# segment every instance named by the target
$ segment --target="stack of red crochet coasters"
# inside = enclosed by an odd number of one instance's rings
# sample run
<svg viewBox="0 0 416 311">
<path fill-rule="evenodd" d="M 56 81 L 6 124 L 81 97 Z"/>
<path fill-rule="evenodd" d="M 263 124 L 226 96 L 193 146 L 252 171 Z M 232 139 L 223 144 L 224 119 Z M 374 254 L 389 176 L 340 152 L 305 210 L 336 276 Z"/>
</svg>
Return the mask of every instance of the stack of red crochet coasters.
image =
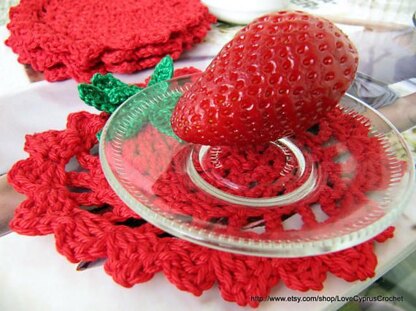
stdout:
<svg viewBox="0 0 416 311">
<path fill-rule="evenodd" d="M 66 130 L 52 131 L 27 136 L 25 149 L 29 154 L 28 159 L 16 163 L 8 175 L 9 181 L 17 191 L 26 195 L 26 199 L 17 209 L 10 226 L 15 232 L 28 235 L 41 235 L 54 234 L 58 251 L 72 262 L 89 262 L 105 259 L 104 269 L 118 283 L 126 287 L 148 281 L 158 272 L 163 272 L 167 279 L 180 289 L 198 296 L 217 283 L 223 299 L 242 305 L 258 306 L 260 300 L 252 297 L 266 297 L 279 282 L 292 289 L 302 291 L 323 289 L 326 276 L 330 274 L 348 281 L 364 280 L 374 276 L 377 260 L 374 249 L 376 244 L 384 242 L 393 236 L 392 227 L 370 240 L 354 247 L 330 254 L 298 258 L 264 258 L 226 253 L 194 244 L 172 236 L 147 222 L 127 207 L 110 187 L 104 175 L 94 147 L 98 143 L 96 135 L 101 131 L 109 116 L 106 112 L 98 115 L 80 111 L 69 116 Z M 375 173 L 383 169 L 374 158 L 382 160 L 385 155 L 376 138 L 368 136 L 368 127 L 339 112 L 333 112 L 330 122 L 323 120 L 317 133 L 304 138 L 312 150 L 316 150 L 320 160 L 334 181 L 332 185 L 323 185 L 322 205 L 326 208 L 330 221 L 337 218 L 343 210 L 348 212 L 348 206 L 335 207 L 333 203 L 342 195 L 346 200 L 358 198 L 368 189 L 381 188 L 385 186 Z M 226 206 L 208 206 L 203 191 L 188 192 L 184 186 L 186 181 L 175 169 L 174 160 L 153 186 L 159 200 L 173 200 L 172 193 L 176 192 L 172 209 L 191 208 L 194 214 L 203 212 L 208 217 L 227 219 L 226 225 L 231 226 L 255 215 L 240 213 Z M 159 154 L 183 147 L 176 139 L 161 134 L 160 129 L 150 122 L 146 122 L 138 135 L 131 136 L 125 150 L 130 156 L 132 165 L 147 170 L 160 170 Z M 324 151 L 319 146 L 333 134 L 343 136 L 346 141 L 356 138 L 351 144 L 351 151 L 362 154 L 358 178 L 353 181 L 355 192 L 346 188 L 333 160 L 342 151 L 329 147 Z M 80 88 L 81 97 L 93 104 L 93 91 L 97 98 L 105 98 L 110 84 L 120 94 L 124 94 L 127 88 L 109 77 L 95 76 L 91 85 Z M 263 213 L 268 226 L 280 226 L 283 213 L 297 211 L 305 221 L 305 227 L 318 225 L 306 205 L 296 204 L 273 218 L 267 211 Z M 175 71 L 175 76 L 194 73 L 195 69 L 188 68 Z M 229 164 L 230 175 L 242 173 L 239 166 Z M 265 150 L 248 150 L 250 158 L 256 160 L 258 154 Z M 78 162 L 80 168 L 70 169 L 72 161 Z M 271 174 L 276 163 L 268 163 Z M 152 78 L 164 75 L 154 74 L 148 83 L 152 84 Z M 201 205 L 208 207 L 202 212 Z M 114 110 L 108 105 L 104 105 L 109 110 Z"/>
<path fill-rule="evenodd" d="M 169 54 L 176 60 L 184 50 L 188 49 L 194 44 L 202 41 L 215 19 L 198 0 L 122 0 L 118 1 L 88 0 L 81 1 L 63 0 L 22 0 L 19 5 L 11 9 L 9 28 L 11 35 L 6 42 L 19 56 L 19 63 L 29 64 L 37 71 L 43 72 L 47 81 L 56 81 L 71 78 L 81 81 L 89 81 L 93 73 L 129 73 L 156 65 L 162 57 Z"/>
</svg>

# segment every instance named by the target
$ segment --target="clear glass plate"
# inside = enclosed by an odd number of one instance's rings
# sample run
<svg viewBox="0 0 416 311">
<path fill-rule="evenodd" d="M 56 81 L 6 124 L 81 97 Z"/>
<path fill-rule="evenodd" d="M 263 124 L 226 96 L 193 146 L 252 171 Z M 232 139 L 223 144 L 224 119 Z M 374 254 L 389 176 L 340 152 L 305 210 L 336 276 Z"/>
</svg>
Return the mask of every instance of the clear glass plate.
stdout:
<svg viewBox="0 0 416 311">
<path fill-rule="evenodd" d="M 296 257 L 316 255 L 341 250 L 369 240 L 390 226 L 407 204 L 414 182 L 414 167 L 408 147 L 399 132 L 379 113 L 361 101 L 349 95 L 345 95 L 335 111 L 325 120 L 302 135 L 278 140 L 263 146 L 239 148 L 188 144 L 177 139 L 170 127 L 170 113 L 179 98 L 199 75 L 178 78 L 149 87 L 130 98 L 114 112 L 104 128 L 100 141 L 100 157 L 105 176 L 116 193 L 130 208 L 147 221 L 173 235 L 198 244 L 225 251 L 250 255 L 274 257 Z"/>
</svg>

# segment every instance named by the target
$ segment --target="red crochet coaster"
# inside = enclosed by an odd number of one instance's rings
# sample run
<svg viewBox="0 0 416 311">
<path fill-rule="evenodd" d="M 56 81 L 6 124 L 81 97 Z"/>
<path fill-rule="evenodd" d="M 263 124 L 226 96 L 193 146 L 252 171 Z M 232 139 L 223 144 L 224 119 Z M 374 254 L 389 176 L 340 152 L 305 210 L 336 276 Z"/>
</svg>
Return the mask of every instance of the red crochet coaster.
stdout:
<svg viewBox="0 0 416 311">
<path fill-rule="evenodd" d="M 251 296 L 265 297 L 280 280 L 289 288 L 302 291 L 312 290 L 322 290 L 328 272 L 347 281 L 364 280 L 373 276 L 377 261 L 374 251 L 375 242 L 383 242 L 394 235 L 391 227 L 370 241 L 342 251 L 325 255 L 288 259 L 261 258 L 227 253 L 196 245 L 172 236 L 148 223 L 124 205 L 110 187 L 104 177 L 95 147 L 97 143 L 96 135 L 102 128 L 109 116 L 104 113 L 98 115 L 82 112 L 69 115 L 66 130 L 52 131 L 27 136 L 25 149 L 30 155 L 28 159 L 17 162 L 9 173 L 9 180 L 16 190 L 26 195 L 27 199 L 18 207 L 10 227 L 19 234 L 34 235 L 55 234 L 57 250 L 71 262 L 90 261 L 106 259 L 104 268 L 118 284 L 128 287 L 150 280 L 155 273 L 162 271 L 170 282 L 182 290 L 190 292 L 198 296 L 217 283 L 223 299 L 243 305 L 258 306 L 259 301 L 252 301 Z M 132 165 L 157 171 L 161 166 L 154 148 L 162 152 L 177 145 L 180 157 L 181 146 L 173 138 L 157 139 L 161 134 L 149 124 L 138 134 L 142 139 L 132 138 L 131 143 L 126 145 L 126 153 L 131 149 L 144 156 L 132 158 Z M 364 139 L 368 135 L 361 125 L 335 111 L 332 119 L 340 121 L 330 128 L 321 123 L 319 134 L 309 138 L 311 149 L 317 141 L 324 139 L 331 130 L 347 139 L 351 135 L 357 135 L 356 143 L 363 142 L 362 148 L 353 149 L 365 160 L 365 156 L 380 156 L 376 144 Z M 204 202 L 203 193 L 181 193 L 181 178 L 175 174 L 175 162 L 173 161 L 157 183 L 152 186 L 160 193 L 160 199 L 168 200 L 172 191 L 177 192 L 176 199 L 185 202 Z M 367 167 L 363 164 L 361 176 L 358 180 L 358 188 L 367 189 L 384 186 L 375 177 L 366 182 L 372 171 L 380 169 L 376 167 Z M 221 209 L 226 215 L 211 211 L 206 217 L 228 217 L 230 225 L 247 219 L 247 215 L 237 215 L 230 210 Z M 334 189 L 347 195 L 342 187 L 343 181 L 336 178 L 337 173 L 333 172 Z M 293 206 L 303 215 L 308 219 L 307 209 Z M 257 153 L 266 151 L 257 149 L 249 152 L 253 159 Z M 180 209 L 190 205 L 177 203 L 174 208 Z M 193 68 L 178 71 L 182 74 L 195 71 Z M 327 214 L 338 215 L 334 209 L 328 208 Z M 321 154 L 324 160 L 329 158 L 330 154 Z M 316 225 L 310 216 L 308 225 Z M 340 199 L 331 194 L 329 200 Z M 282 225 L 277 222 L 269 223 L 274 226 Z M 235 170 L 230 164 L 230 175 Z M 352 198 L 360 197 L 356 191 Z M 200 213 L 201 209 L 195 209 L 194 213 Z M 80 168 L 73 169 L 77 162 Z M 259 196 L 253 190 L 252 196 Z"/>
<path fill-rule="evenodd" d="M 115 1 L 88 0 L 84 1 L 60 0 L 22 0 L 19 5 L 11 9 L 9 28 L 11 35 L 6 42 L 19 56 L 19 62 L 31 65 L 35 70 L 44 72 L 46 80 L 53 81 L 66 79 L 71 77 L 79 81 L 89 81 L 93 74 L 106 72 L 129 73 L 156 65 L 167 53 L 177 60 L 183 51 L 202 41 L 215 19 L 198 0 L 143 0 L 131 1 L 127 0 Z"/>
</svg>

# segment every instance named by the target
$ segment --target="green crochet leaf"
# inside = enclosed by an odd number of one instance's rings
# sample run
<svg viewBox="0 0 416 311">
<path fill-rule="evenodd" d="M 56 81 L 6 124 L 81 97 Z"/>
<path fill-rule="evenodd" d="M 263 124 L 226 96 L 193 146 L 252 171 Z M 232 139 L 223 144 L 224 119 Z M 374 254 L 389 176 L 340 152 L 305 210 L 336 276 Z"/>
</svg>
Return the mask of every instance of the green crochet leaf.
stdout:
<svg viewBox="0 0 416 311">
<path fill-rule="evenodd" d="M 116 78 L 111 74 L 95 74 L 91 80 L 91 84 L 79 84 L 78 89 L 80 98 L 87 104 L 97 109 L 111 114 L 125 101 L 130 97 L 143 90 L 135 85 L 128 85 Z M 150 121 L 153 126 L 166 135 L 171 136 L 180 141 L 171 128 L 170 117 L 178 99 L 182 94 L 178 92 L 167 98 L 159 102 L 155 105 L 149 107 L 145 103 L 139 102 L 136 104 L 144 110 L 141 117 L 131 121 L 129 128 L 125 129 L 124 137 L 129 138 L 137 134 L 145 123 Z M 162 94 L 168 91 L 170 85 L 165 81 L 172 78 L 174 70 L 173 61 L 170 56 L 166 56 L 159 62 L 150 78 L 148 85 L 154 87 L 156 92 Z M 115 134 L 110 129 L 107 135 L 107 139 L 112 140 Z M 100 140 L 101 133 L 100 131 L 96 136 Z M 117 120 L 121 120 L 123 116 L 119 115 Z"/>
<path fill-rule="evenodd" d="M 103 91 L 93 85 L 87 84 L 81 84 L 79 85 L 78 86 L 78 90 L 80 98 L 87 104 L 101 111 L 108 111 L 106 110 L 111 106 L 108 95 Z"/>
<path fill-rule="evenodd" d="M 123 139 L 127 139 L 135 136 L 148 121 L 148 112 L 149 108 L 147 106 L 145 102 L 139 101 L 141 102 L 134 102 L 135 106 L 137 106 L 140 113 L 137 114 L 135 118 L 131 118 L 131 113 L 125 109 L 124 110 L 120 110 L 116 117 L 113 120 L 113 126 L 108 128 L 106 136 L 106 141 L 112 141 L 117 134 L 115 133 L 122 127 L 124 132 L 120 133 L 119 131 L 118 135 L 122 134 Z M 129 120 L 127 127 L 124 120 Z"/>
<path fill-rule="evenodd" d="M 113 89 L 126 86 L 128 84 L 126 84 L 113 76 L 112 74 L 103 74 L 105 75 L 100 74 L 96 74 L 92 77 L 91 82 L 91 84 L 102 90 L 106 92 L 110 91 Z"/>
<path fill-rule="evenodd" d="M 109 90 L 107 94 L 109 98 L 111 104 L 115 105 L 113 106 L 118 106 L 130 97 L 137 93 L 142 89 L 134 85 L 126 85 L 126 86 L 114 88 L 114 89 Z"/>
<path fill-rule="evenodd" d="M 124 133 L 124 138 L 128 139 L 129 138 L 136 136 L 137 134 L 141 129 L 147 122 L 148 120 L 147 115 L 147 111 L 144 111 L 142 117 L 136 118 L 130 122 L 128 129 L 127 127 Z"/>
<path fill-rule="evenodd" d="M 92 79 L 90 84 L 82 84 L 78 85 L 79 97 L 87 104 L 94 107 L 99 110 L 109 113 L 113 113 L 118 107 L 122 103 L 130 97 L 140 91 L 142 89 L 134 85 L 128 85 L 115 78 L 110 74 L 103 75 L 99 74 L 95 74 Z"/>
<path fill-rule="evenodd" d="M 80 98 L 87 104 L 94 107 L 99 110 L 109 113 L 113 113 L 117 108 L 121 104 L 130 97 L 140 91 L 142 89 L 134 85 L 128 85 L 116 78 L 111 74 L 107 74 L 103 75 L 99 74 L 95 74 L 91 80 L 91 84 L 79 84 L 78 89 Z M 155 84 L 172 78 L 173 74 L 173 61 L 170 56 L 166 56 L 159 62 L 154 71 L 148 84 L 150 86 Z M 161 87 L 161 91 L 167 88 L 166 87 Z"/>
<path fill-rule="evenodd" d="M 159 82 L 165 81 L 171 79 L 173 76 L 174 68 L 173 64 L 173 60 L 169 55 L 167 56 L 166 56 L 156 65 L 155 70 L 150 79 L 148 86 L 151 86 Z"/>
<path fill-rule="evenodd" d="M 173 131 L 170 120 L 174 108 L 177 102 L 182 95 L 182 92 L 175 92 L 168 97 L 160 101 L 150 109 L 148 113 L 148 117 L 151 124 L 162 133 L 166 135 L 170 136 L 181 142 L 181 140 L 176 135 Z"/>
</svg>

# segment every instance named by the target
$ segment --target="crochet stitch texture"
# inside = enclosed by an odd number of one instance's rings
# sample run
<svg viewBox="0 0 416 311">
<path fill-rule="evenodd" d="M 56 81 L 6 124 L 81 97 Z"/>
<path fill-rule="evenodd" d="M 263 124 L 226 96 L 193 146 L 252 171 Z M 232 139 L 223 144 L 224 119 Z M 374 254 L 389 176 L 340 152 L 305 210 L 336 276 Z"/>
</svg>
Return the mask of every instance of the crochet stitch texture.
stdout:
<svg viewBox="0 0 416 311">
<path fill-rule="evenodd" d="M 9 181 L 18 192 L 25 194 L 27 198 L 17 209 L 10 227 L 16 232 L 27 235 L 55 234 L 57 250 L 73 263 L 105 259 L 104 269 L 118 283 L 127 287 L 150 280 L 155 273 L 163 272 L 167 279 L 180 289 L 198 296 L 217 283 L 222 296 L 225 300 L 256 307 L 260 301 L 252 301 L 251 296 L 265 297 L 280 280 L 289 288 L 301 291 L 322 290 L 328 272 L 347 281 L 364 280 L 373 276 L 378 261 L 374 251 L 375 241 L 380 243 L 393 236 L 392 227 L 369 241 L 348 249 L 326 255 L 286 259 L 263 258 L 232 254 L 207 248 L 173 237 L 143 220 L 123 203 L 109 186 L 104 176 L 95 147 L 98 143 L 96 135 L 101 130 L 109 116 L 107 113 L 95 114 L 80 112 L 69 115 L 66 129 L 61 131 L 51 131 L 27 136 L 25 148 L 30 157 L 15 164 L 9 174 Z M 316 147 L 317 156 L 328 162 L 337 154 L 336 148 L 330 148 L 324 152 L 317 147 L 332 134 L 344 135 L 345 141 L 355 137 L 354 148 L 365 164 L 367 157 L 384 157 L 376 139 L 368 137 L 368 128 L 335 112 L 332 117 L 337 123 L 321 122 L 319 131 L 310 137 L 309 143 L 311 148 Z M 154 150 L 161 152 L 177 148 L 177 156 L 181 155 L 179 142 L 170 136 L 160 140 L 161 133 L 149 124 L 145 124 L 139 134 L 130 139 L 126 152 L 132 154 L 144 154 L 139 158 L 132 157 L 132 165 L 145 169 L 157 171 L 161 166 Z M 193 208 L 204 202 L 204 193 L 182 193 L 181 186 L 184 181 L 175 174 L 174 160 L 153 186 L 161 200 L 168 200 L 173 191 L 183 200 L 173 208 Z M 324 186 L 326 194 L 321 196 L 323 208 L 334 220 L 339 215 L 335 201 L 346 195 L 344 181 L 332 170 L 333 184 Z M 362 166 L 363 171 L 358 179 L 352 199 L 356 199 L 368 189 L 375 189 L 385 187 L 375 174 L 383 167 L 369 165 L 370 161 Z M 238 214 L 231 208 L 222 207 L 210 210 L 204 204 L 207 217 L 227 218 L 229 227 L 247 220 L 247 215 Z M 291 210 L 281 211 L 283 215 L 297 210 L 303 217 L 305 225 L 318 225 L 306 206 L 292 206 Z M 175 76 L 195 72 L 192 68 L 175 71 Z M 269 217 L 269 225 L 281 225 L 282 219 Z M 240 166 L 229 165 L 231 175 Z M 259 150 L 247 151 L 254 159 Z M 193 213 L 200 213 L 201 209 L 195 208 Z M 337 167 L 329 162 L 329 167 Z M 260 195 L 253 192 L 252 196 Z"/>
<path fill-rule="evenodd" d="M 198 0 L 127 0 L 113 1 L 91 0 L 78 1 L 66 0 L 22 0 L 20 4 L 10 9 L 10 21 L 8 25 L 11 35 L 6 42 L 19 56 L 18 61 L 23 64 L 29 64 L 37 71 L 43 72 L 47 81 L 56 81 L 71 78 L 84 82 L 89 81 L 94 73 L 129 73 L 156 65 L 166 54 L 177 60 L 183 51 L 202 41 L 210 28 L 210 24 L 216 20 Z"/>
</svg>

